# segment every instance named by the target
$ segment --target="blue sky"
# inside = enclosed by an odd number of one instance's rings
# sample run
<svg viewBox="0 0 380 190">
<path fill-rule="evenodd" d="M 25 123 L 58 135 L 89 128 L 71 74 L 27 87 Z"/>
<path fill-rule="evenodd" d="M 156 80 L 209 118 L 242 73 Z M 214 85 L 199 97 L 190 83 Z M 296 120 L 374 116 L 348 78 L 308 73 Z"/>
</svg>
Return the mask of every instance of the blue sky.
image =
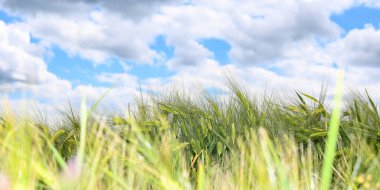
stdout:
<svg viewBox="0 0 380 190">
<path fill-rule="evenodd" d="M 331 16 L 331 20 L 335 22 L 347 32 L 353 29 L 360 29 L 364 28 L 366 24 L 370 24 L 374 26 L 375 28 L 379 28 L 380 16 L 380 9 L 378 8 L 374 8 L 362 6 L 357 6 L 359 7 L 354 7 L 344 11 L 344 12 L 340 14 L 336 14 Z"/>
<path fill-rule="evenodd" d="M 375 47 L 376 42 L 380 41 L 380 5 L 375 1 L 339 1 L 329 4 L 326 0 L 314 1 L 301 1 L 280 6 L 274 2 L 263 4 L 247 1 L 237 4 L 230 0 L 223 4 L 213 0 L 201 1 L 194 1 L 190 4 L 172 0 L 165 2 L 153 0 L 149 3 L 129 1 L 111 0 L 96 5 L 86 1 L 73 2 L 62 0 L 57 5 L 39 0 L 27 3 L 20 0 L 4 0 L 0 5 L 0 19 L 3 23 L 1 28 L 4 42 L 3 50 L 0 50 L 0 75 L 0 91 L 14 99 L 19 99 L 24 89 L 34 89 L 35 96 L 48 102 L 56 102 L 65 98 L 78 97 L 79 91 L 89 91 L 95 93 L 118 84 L 117 88 L 138 92 L 139 85 L 156 91 L 177 83 L 188 87 L 190 83 L 201 84 L 210 89 L 218 86 L 226 72 L 231 73 L 240 80 L 257 88 L 265 88 L 268 83 L 274 88 L 312 88 L 312 84 L 321 84 L 326 79 L 333 81 L 334 73 L 338 68 L 346 70 L 348 83 L 357 86 L 366 87 L 375 91 L 380 84 L 376 72 L 380 67 L 380 49 Z M 33 76 L 34 68 L 38 68 L 39 76 Z M 32 88 L 30 83 L 20 81 L 36 81 Z M 236 7 L 240 12 L 232 11 L 232 7 Z M 50 93 L 38 93 L 43 89 Z M 251 15 L 262 15 L 259 19 Z M 39 7 L 39 1 L 45 5 Z M 67 92 L 63 98 L 62 92 Z"/>
<path fill-rule="evenodd" d="M 19 22 L 20 20 L 20 18 L 19 17 L 15 17 L 7 14 L 5 11 L 1 10 L 0 11 L 0 20 L 4 21 L 6 23 L 10 23 Z"/>
<path fill-rule="evenodd" d="M 47 59 L 49 71 L 55 73 L 60 77 L 71 81 L 75 85 L 79 84 L 104 85 L 96 80 L 93 76 L 106 72 L 107 73 L 117 73 L 123 70 L 122 66 L 114 59 L 108 60 L 106 64 L 98 66 L 94 66 L 90 61 L 77 56 L 70 56 L 58 47 L 56 47 L 51 49 L 54 56 Z M 380 15 L 380 8 L 373 8 L 362 6 L 358 6 L 346 10 L 341 13 L 331 15 L 331 20 L 340 26 L 344 30 L 344 34 L 354 29 L 360 29 L 364 28 L 366 24 L 370 24 L 379 29 Z M 157 65 L 140 64 L 132 61 L 126 61 L 131 68 L 125 72 L 138 76 L 139 78 L 144 79 L 155 77 L 169 77 L 175 73 L 167 69 L 164 65 L 160 65 L 156 62 Z M 212 58 L 222 64 L 226 64 L 230 63 L 228 53 L 231 48 L 230 44 L 226 40 L 215 38 L 206 38 L 204 39 L 199 39 L 198 42 L 213 53 Z M 171 59 L 176 48 L 166 45 L 166 37 L 162 35 L 155 36 L 155 42 L 149 47 L 154 51 L 165 54 L 166 59 Z M 3 19 L 8 22 L 16 19 L 7 17 L 6 13 L 4 13 Z M 282 72 L 274 68 L 271 69 L 274 71 L 280 73 Z"/>
<path fill-rule="evenodd" d="M 94 66 L 91 61 L 83 59 L 78 56 L 70 56 L 58 47 L 52 48 L 53 58 L 47 58 L 49 71 L 55 73 L 60 77 L 69 80 L 74 84 L 78 84 L 105 85 L 95 80 L 91 77 L 104 72 L 117 73 L 124 70 L 117 60 L 108 60 L 106 64 L 98 66 Z M 373 8 L 362 6 L 353 7 L 338 14 L 331 15 L 331 20 L 340 26 L 344 31 L 346 33 L 351 30 L 364 28 L 366 24 L 370 24 L 379 29 L 380 17 L 380 8 Z M 130 67 L 126 72 L 137 76 L 142 79 L 154 77 L 168 77 L 174 74 L 163 65 L 153 65 L 141 64 L 131 61 L 127 62 Z M 230 63 L 228 53 L 231 48 L 230 44 L 223 39 L 213 38 L 198 39 L 198 42 L 213 53 L 212 58 L 219 62 L 221 64 L 226 64 Z M 167 59 L 171 59 L 176 48 L 166 45 L 166 37 L 162 35 L 155 36 L 155 42 L 150 44 L 150 48 L 157 52 L 163 53 Z M 2 19 L 7 22 L 11 22 L 18 19 L 16 18 L 9 17 L 6 13 L 2 12 Z M 274 68 L 272 70 L 281 73 L 281 71 Z"/>
</svg>

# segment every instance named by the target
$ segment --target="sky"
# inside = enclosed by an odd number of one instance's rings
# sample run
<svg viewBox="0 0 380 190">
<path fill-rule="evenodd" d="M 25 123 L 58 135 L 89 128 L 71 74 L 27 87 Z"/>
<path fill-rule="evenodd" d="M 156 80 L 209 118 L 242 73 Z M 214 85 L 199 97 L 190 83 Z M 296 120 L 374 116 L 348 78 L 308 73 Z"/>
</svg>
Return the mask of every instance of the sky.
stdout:
<svg viewBox="0 0 380 190">
<path fill-rule="evenodd" d="M 16 107 L 25 99 L 33 100 L 39 106 L 63 104 L 69 101 L 78 102 L 85 96 L 89 99 L 97 99 L 109 89 L 112 89 L 104 101 L 107 104 L 123 108 L 140 93 L 149 94 L 160 94 L 174 87 L 179 87 L 192 92 L 200 87 L 207 89 L 219 89 L 225 92 L 226 82 L 226 73 L 245 86 L 257 92 L 262 92 L 268 89 L 280 94 L 290 94 L 297 90 L 317 95 L 323 83 L 329 87 L 328 95 L 332 96 L 337 72 L 342 69 L 345 73 L 346 89 L 354 89 L 362 92 L 366 89 L 379 101 L 380 97 L 377 93 L 380 88 L 380 1 L 376 0 L 254 0 L 139 0 L 58 0 L 54 1 L 36 0 L 0 0 L 0 98 L 7 99 Z"/>
</svg>

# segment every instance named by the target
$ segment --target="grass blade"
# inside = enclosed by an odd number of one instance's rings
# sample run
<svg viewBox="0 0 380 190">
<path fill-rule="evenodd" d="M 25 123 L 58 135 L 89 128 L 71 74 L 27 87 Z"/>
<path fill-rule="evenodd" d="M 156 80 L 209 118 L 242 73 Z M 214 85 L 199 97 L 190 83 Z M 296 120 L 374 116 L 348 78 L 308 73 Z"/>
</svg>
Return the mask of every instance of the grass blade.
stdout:
<svg viewBox="0 0 380 190">
<path fill-rule="evenodd" d="M 323 190 L 328 190 L 330 186 L 332 177 L 334 158 L 335 158 L 337 142 L 339 132 L 340 116 L 342 100 L 343 90 L 343 84 L 344 74 L 341 70 L 338 74 L 336 89 L 334 100 L 334 107 L 332 111 L 332 114 L 330 122 L 330 126 L 328 131 L 328 135 L 326 147 L 324 157 L 324 159 L 322 171 L 322 179 L 320 189 Z"/>
</svg>

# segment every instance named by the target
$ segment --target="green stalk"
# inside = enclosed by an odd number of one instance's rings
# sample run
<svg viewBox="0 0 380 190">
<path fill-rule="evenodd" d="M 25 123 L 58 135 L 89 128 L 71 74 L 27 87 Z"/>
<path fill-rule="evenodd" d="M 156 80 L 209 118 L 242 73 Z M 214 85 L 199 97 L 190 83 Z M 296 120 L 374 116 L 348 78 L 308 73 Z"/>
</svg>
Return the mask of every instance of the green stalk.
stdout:
<svg viewBox="0 0 380 190">
<path fill-rule="evenodd" d="M 87 98 L 83 97 L 81 105 L 80 116 L 80 143 L 77 160 L 78 162 L 76 163 L 82 164 L 83 162 L 83 158 L 85 151 L 86 134 L 87 126 L 88 116 L 92 116 L 93 113 L 99 105 L 101 101 L 105 98 L 112 89 L 108 89 L 95 103 L 95 104 L 91 106 L 89 110 L 87 110 L 87 104 L 86 99 Z"/>
<path fill-rule="evenodd" d="M 83 159 L 85 148 L 86 133 L 87 117 L 88 115 L 87 110 L 87 106 L 86 99 L 87 98 L 83 97 L 81 105 L 80 118 L 80 143 L 77 160 L 78 161 L 77 163 L 81 164 L 83 163 Z"/>
<path fill-rule="evenodd" d="M 343 90 L 343 85 L 344 75 L 343 71 L 339 71 L 338 75 L 337 80 L 336 90 L 334 100 L 334 107 L 332 111 L 332 117 L 331 115 L 330 125 L 328 133 L 328 137 L 324 156 L 324 159 L 322 171 L 322 179 L 320 189 L 323 190 L 328 190 L 330 186 L 332 177 L 333 165 L 336 152 L 336 146 L 338 137 L 340 120 L 340 116 L 342 100 Z"/>
<path fill-rule="evenodd" d="M 199 166 L 198 171 L 197 189 L 198 190 L 202 190 L 206 189 L 205 182 L 205 170 L 203 165 L 202 162 Z"/>
</svg>

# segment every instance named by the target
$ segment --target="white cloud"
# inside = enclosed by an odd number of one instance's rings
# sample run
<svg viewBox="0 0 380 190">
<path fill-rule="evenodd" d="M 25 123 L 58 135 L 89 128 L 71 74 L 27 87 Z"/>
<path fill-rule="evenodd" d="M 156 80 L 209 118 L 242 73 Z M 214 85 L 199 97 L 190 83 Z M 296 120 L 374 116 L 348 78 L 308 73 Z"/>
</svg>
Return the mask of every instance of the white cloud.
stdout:
<svg viewBox="0 0 380 190">
<path fill-rule="evenodd" d="M 1 21 L 0 22 L 0 83 L 11 84 L 17 83 L 18 84 L 38 84 L 43 83 L 51 79 L 53 75 L 47 72 L 46 73 L 47 68 L 42 59 L 37 55 L 40 51 L 38 45 L 30 43 L 30 36 L 28 32 L 23 30 L 20 25 L 8 25 Z"/>
<path fill-rule="evenodd" d="M 335 43 L 331 44 L 330 49 L 334 54 L 336 59 L 342 64 L 353 66 L 363 66 L 380 67 L 380 48 L 378 44 L 380 44 L 380 31 L 375 29 L 373 26 L 369 25 L 363 29 L 355 29 L 349 32 L 344 38 L 340 40 Z"/>
<path fill-rule="evenodd" d="M 127 86 L 131 88 L 138 88 L 138 77 L 136 76 L 130 75 L 127 73 L 103 73 L 97 76 L 96 77 L 99 82 L 109 83 L 114 85 L 117 86 Z"/>
<path fill-rule="evenodd" d="M 102 3 L 100 4 L 102 5 L 111 12 L 117 12 L 122 15 L 123 15 L 128 18 L 131 18 L 135 20 L 139 20 L 143 18 L 147 15 L 151 15 L 160 12 L 160 11 L 163 6 L 174 5 L 179 5 L 183 2 L 180 0 L 146 0 L 142 1 L 130 0 L 108 0 L 102 1 L 97 0 Z"/>
<path fill-rule="evenodd" d="M 183 1 L 175 0 L 146 0 L 142 1 L 130 0 L 56 0 L 52 1 L 38 0 L 30 0 L 26 1 L 22 0 L 4 0 L 0 2 L 5 8 L 6 8 L 18 14 L 38 14 L 51 13 L 58 14 L 71 17 L 75 16 L 82 16 L 93 10 L 101 8 L 106 10 L 110 13 L 117 13 L 119 14 L 135 20 L 139 20 L 146 16 L 159 12 L 161 7 L 166 5 L 177 4 L 181 4 Z"/>
<path fill-rule="evenodd" d="M 26 1 L 22 0 L 2 0 L 1 2 L 2 6 L 17 14 L 24 15 L 25 13 L 30 14 L 37 14 L 45 12 L 63 14 L 67 16 L 78 15 L 78 13 L 82 14 L 92 9 L 88 2 L 92 2 L 90 1 L 67 0 L 43 1 L 45 0 L 30 0 Z"/>
<path fill-rule="evenodd" d="M 338 38 L 340 31 L 339 27 L 329 19 L 330 14 L 329 9 L 325 11 L 325 6 L 319 2 L 306 2 L 288 1 L 284 2 L 274 1 L 245 1 L 241 2 L 233 1 L 193 1 L 194 6 L 168 6 L 163 9 L 162 14 L 153 21 L 158 27 L 162 28 L 162 32 L 167 36 L 168 44 L 175 46 L 175 52 L 174 59 L 169 63 L 173 65 L 192 65 L 202 62 L 202 60 L 210 57 L 209 52 L 197 44 L 199 39 L 209 38 L 213 37 L 225 40 L 233 46 L 229 54 L 234 63 L 247 65 L 264 63 L 283 58 L 285 51 L 290 47 L 300 42 L 307 40 L 313 40 L 317 37 L 321 40 L 330 41 Z"/>
<path fill-rule="evenodd" d="M 27 22 L 29 28 L 34 36 L 52 44 L 56 44 L 72 55 L 79 55 L 84 58 L 91 60 L 98 64 L 105 62 L 108 58 L 130 59 L 138 62 L 149 63 L 157 56 L 155 51 L 152 51 L 149 47 L 149 42 L 153 41 L 156 34 L 148 23 L 142 23 L 138 24 L 115 15 L 108 15 L 101 11 L 95 11 L 91 13 L 89 20 L 80 18 L 74 19 L 66 18 L 61 16 L 49 14 L 30 17 Z"/>
<path fill-rule="evenodd" d="M 257 91 L 273 88 L 285 93 L 292 89 L 307 91 L 313 90 L 317 93 L 322 83 L 327 81 L 331 88 L 336 75 L 333 63 L 346 70 L 346 82 L 356 88 L 368 88 L 374 93 L 380 84 L 379 72 L 380 50 L 377 46 L 380 41 L 380 32 L 372 27 L 352 31 L 340 40 L 341 29 L 329 19 L 330 15 L 341 12 L 351 6 L 365 3 L 369 5 L 376 2 L 362 0 L 314 1 L 244 0 L 240 1 L 218 0 L 193 0 L 190 6 L 180 5 L 178 1 L 165 2 L 160 0 L 136 1 L 111 0 L 105 1 L 81 1 L 59 0 L 56 4 L 35 0 L 24 3 L 19 0 L 5 0 L 3 6 L 20 14 L 25 18 L 23 23 L 15 25 L 0 24 L 0 89 L 13 89 L 17 86 L 27 86 L 25 81 L 35 81 L 36 85 L 28 88 L 34 91 L 37 96 L 58 102 L 63 101 L 68 97 L 79 100 L 82 93 L 97 97 L 105 92 L 107 88 L 83 85 L 73 88 L 69 82 L 58 78 L 53 74 L 48 72 L 43 57 L 44 49 L 56 44 L 71 55 L 78 55 L 99 64 L 110 58 L 115 58 L 122 62 L 129 60 L 151 64 L 162 55 L 150 49 L 149 45 L 153 43 L 157 35 L 166 35 L 167 45 L 174 47 L 174 57 L 164 64 L 177 73 L 173 76 L 140 80 L 141 85 L 144 90 L 164 91 L 173 85 L 178 84 L 191 91 L 196 86 L 224 88 L 225 73 L 229 72 L 236 78 Z M 118 83 L 105 102 L 115 105 L 125 105 L 139 92 L 139 76 L 121 73 L 104 73 L 96 78 L 101 82 Z M 229 54 L 232 64 L 222 65 L 212 59 L 212 53 L 197 41 L 206 38 L 217 38 L 227 41 L 232 48 Z M 42 40 L 40 45 L 31 44 L 29 33 Z M 35 76 L 31 76 L 30 70 L 39 72 Z M 321 39 L 326 46 L 318 45 Z M 71 9 L 69 5 L 79 5 Z M 129 65 L 124 65 L 127 73 Z M 80 13 L 71 15 L 72 11 Z"/>
<path fill-rule="evenodd" d="M 268 10 L 268 7 L 274 7 L 277 2 L 276 1 L 263 5 L 263 9 L 255 13 L 247 13 L 239 15 L 234 19 L 237 26 L 233 30 L 228 32 L 227 37 L 232 44 L 232 49 L 230 53 L 232 59 L 241 64 L 257 64 L 269 62 L 283 57 L 284 52 L 290 47 L 305 40 L 313 40 L 314 37 L 329 39 L 333 39 L 338 37 L 339 31 L 338 27 L 328 19 L 329 15 L 318 3 L 281 3 L 281 8 Z M 254 14 L 260 16 L 259 18 L 253 18 Z"/>
<path fill-rule="evenodd" d="M 235 63 L 244 64 L 255 64 L 275 60 L 282 57 L 285 49 L 295 43 L 315 37 L 333 39 L 339 35 L 339 28 L 329 20 L 329 12 L 321 2 L 302 2 L 290 1 L 284 2 L 274 1 L 242 2 L 224 1 L 218 2 L 208 1 L 202 2 L 194 1 L 194 6 L 184 6 L 177 3 L 154 0 L 147 2 L 139 2 L 111 0 L 112 1 L 97 1 L 97 5 L 107 8 L 103 9 L 89 11 L 81 17 L 71 17 L 63 16 L 56 11 L 49 12 L 45 11 L 35 16 L 28 16 L 27 22 L 33 35 L 61 47 L 72 54 L 76 54 L 99 63 L 111 57 L 133 60 L 139 62 L 150 63 L 160 55 L 149 48 L 149 43 L 152 43 L 156 35 L 163 34 L 167 36 L 168 44 L 175 46 L 175 58 L 170 62 L 170 66 L 181 65 L 193 65 L 205 59 L 210 57 L 210 52 L 199 45 L 197 40 L 211 37 L 215 37 L 228 41 L 232 46 L 230 56 Z M 145 14 L 140 12 L 150 3 L 157 4 L 161 7 L 159 11 L 153 11 L 146 9 L 147 13 L 151 11 L 151 16 L 141 20 L 135 21 L 125 17 L 120 17 L 118 12 L 107 11 L 111 9 L 125 9 L 126 14 L 133 13 L 137 16 Z M 73 3 L 70 1 L 65 1 L 61 0 L 60 3 Z M 23 7 L 20 2 L 13 4 Z M 94 3 L 89 1 L 81 1 L 90 4 Z"/>
<path fill-rule="evenodd" d="M 47 66 L 43 59 L 44 45 L 31 43 L 30 34 L 23 24 L 10 24 L 8 25 L 1 21 L 0 22 L 0 93 L 4 95 L 12 92 L 15 93 L 24 93 L 39 100 L 43 100 L 57 102 L 66 99 L 72 95 L 72 85 L 68 81 L 60 79 L 52 73 L 48 71 Z"/>
</svg>

